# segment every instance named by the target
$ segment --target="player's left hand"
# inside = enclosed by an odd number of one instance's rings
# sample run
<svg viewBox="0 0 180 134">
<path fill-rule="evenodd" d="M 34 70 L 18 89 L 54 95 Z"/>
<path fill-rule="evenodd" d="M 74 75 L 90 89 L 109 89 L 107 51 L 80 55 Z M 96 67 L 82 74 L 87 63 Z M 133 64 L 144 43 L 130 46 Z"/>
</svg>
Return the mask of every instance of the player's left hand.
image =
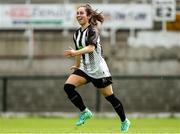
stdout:
<svg viewBox="0 0 180 134">
<path fill-rule="evenodd" d="M 70 69 L 75 71 L 76 70 L 80 68 L 76 66 L 72 66 Z"/>
</svg>

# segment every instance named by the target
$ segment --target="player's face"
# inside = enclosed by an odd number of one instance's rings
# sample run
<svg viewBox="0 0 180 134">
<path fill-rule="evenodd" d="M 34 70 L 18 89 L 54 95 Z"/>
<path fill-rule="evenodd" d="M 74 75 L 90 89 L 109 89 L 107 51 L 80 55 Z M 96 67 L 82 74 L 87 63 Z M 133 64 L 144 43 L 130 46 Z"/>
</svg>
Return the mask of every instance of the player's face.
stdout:
<svg viewBox="0 0 180 134">
<path fill-rule="evenodd" d="M 89 21 L 89 19 L 85 10 L 85 7 L 79 7 L 77 10 L 76 18 L 79 24 L 82 26 L 86 25 Z"/>
</svg>

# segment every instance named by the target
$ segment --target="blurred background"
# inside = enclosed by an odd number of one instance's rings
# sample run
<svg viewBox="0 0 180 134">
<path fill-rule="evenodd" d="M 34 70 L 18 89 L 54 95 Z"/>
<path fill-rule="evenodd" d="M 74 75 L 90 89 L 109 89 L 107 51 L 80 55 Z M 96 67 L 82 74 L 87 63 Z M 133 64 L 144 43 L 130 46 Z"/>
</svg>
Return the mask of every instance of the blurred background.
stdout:
<svg viewBox="0 0 180 134">
<path fill-rule="evenodd" d="M 51 113 L 76 112 L 78 111 L 67 98 L 63 90 L 63 85 L 68 76 L 71 72 L 70 67 L 75 63 L 73 58 L 69 59 L 63 56 L 63 51 L 70 46 L 74 47 L 72 37 L 75 30 L 79 27 L 75 19 L 76 9 L 78 5 L 90 2 L 93 8 L 103 12 L 105 19 L 104 24 L 100 27 L 101 41 L 104 51 L 104 55 L 113 77 L 114 85 L 113 83 L 114 92 L 123 103 L 125 108 L 128 113 L 135 113 L 150 114 L 165 113 L 172 115 L 180 112 L 179 98 L 180 90 L 180 0 L 94 0 L 90 1 L 82 0 L 0 0 L 0 113 L 40 113 L 47 112 Z M 108 112 L 114 112 L 111 106 L 97 91 L 91 83 L 82 87 L 78 90 L 87 105 L 92 111 L 101 113 Z"/>
</svg>

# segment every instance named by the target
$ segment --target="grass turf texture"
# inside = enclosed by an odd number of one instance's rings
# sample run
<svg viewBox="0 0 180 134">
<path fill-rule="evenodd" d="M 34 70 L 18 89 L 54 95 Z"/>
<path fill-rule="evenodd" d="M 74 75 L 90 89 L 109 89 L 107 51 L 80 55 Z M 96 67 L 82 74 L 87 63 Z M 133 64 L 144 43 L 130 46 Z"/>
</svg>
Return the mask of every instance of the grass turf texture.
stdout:
<svg viewBox="0 0 180 134">
<path fill-rule="evenodd" d="M 34 117 L 32 118 L 0 118 L 0 134 L 55 134 L 68 133 L 70 134 L 75 133 L 88 134 L 109 133 L 113 134 L 120 133 L 119 129 L 120 127 L 120 123 L 118 119 L 100 118 L 94 118 L 87 121 L 84 125 L 77 127 L 75 125 L 77 118 L 39 118 Z M 132 125 L 129 130 L 128 134 L 138 133 L 145 134 L 152 134 L 150 133 L 156 134 L 160 133 L 167 134 L 173 133 L 174 134 L 180 134 L 180 119 L 169 118 L 163 119 L 145 119 L 139 118 L 141 119 L 130 119 Z"/>
</svg>

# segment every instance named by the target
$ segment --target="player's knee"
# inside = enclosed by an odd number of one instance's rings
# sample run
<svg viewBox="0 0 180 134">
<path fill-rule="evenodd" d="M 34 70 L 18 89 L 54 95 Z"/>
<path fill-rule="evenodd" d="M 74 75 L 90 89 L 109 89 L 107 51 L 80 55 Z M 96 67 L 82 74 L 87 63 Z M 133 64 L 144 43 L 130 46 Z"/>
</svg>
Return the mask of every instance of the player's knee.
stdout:
<svg viewBox="0 0 180 134">
<path fill-rule="evenodd" d="M 68 83 L 64 84 L 64 90 L 68 96 L 69 97 L 73 96 L 74 91 L 75 87 L 73 84 L 66 84 Z"/>
<path fill-rule="evenodd" d="M 105 97 L 107 101 L 109 101 L 114 107 L 121 106 L 121 103 L 119 99 L 115 97 L 115 95 L 113 93 L 112 95 Z"/>
</svg>

